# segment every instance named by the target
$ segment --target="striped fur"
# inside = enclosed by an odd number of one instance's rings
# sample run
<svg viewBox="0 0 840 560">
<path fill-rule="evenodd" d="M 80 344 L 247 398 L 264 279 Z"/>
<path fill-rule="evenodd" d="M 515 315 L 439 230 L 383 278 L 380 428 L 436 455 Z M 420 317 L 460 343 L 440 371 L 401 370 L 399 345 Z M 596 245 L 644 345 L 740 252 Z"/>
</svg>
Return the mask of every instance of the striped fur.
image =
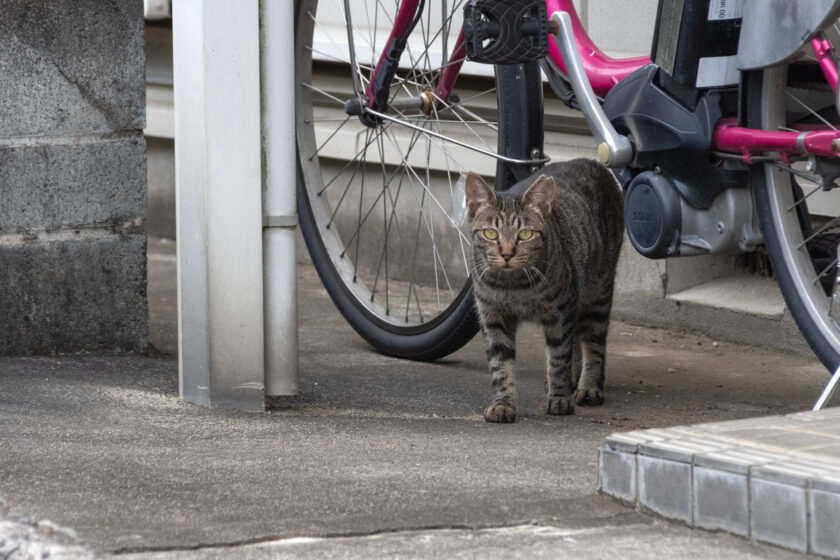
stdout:
<svg viewBox="0 0 840 560">
<path fill-rule="evenodd" d="M 471 224 L 474 291 L 495 395 L 493 404 L 485 410 L 485 420 L 492 422 L 513 422 L 516 414 L 515 355 L 515 336 L 518 325 L 526 320 L 541 324 L 545 335 L 547 363 L 548 414 L 572 414 L 575 405 L 603 403 L 605 350 L 615 271 L 623 235 L 623 198 L 612 174 L 604 167 L 590 160 L 580 159 L 546 166 L 535 176 L 521 182 L 505 193 L 495 193 L 478 175 L 469 174 L 466 189 Z M 524 229 L 532 231 L 529 239 L 520 239 L 518 233 Z"/>
</svg>

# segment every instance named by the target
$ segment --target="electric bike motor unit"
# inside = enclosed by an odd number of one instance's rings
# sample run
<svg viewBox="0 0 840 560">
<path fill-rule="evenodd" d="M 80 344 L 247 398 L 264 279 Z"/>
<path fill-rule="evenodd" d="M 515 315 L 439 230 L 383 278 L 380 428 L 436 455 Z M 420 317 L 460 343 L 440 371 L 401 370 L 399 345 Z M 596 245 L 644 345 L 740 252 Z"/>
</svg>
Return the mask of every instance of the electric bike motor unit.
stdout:
<svg viewBox="0 0 840 560">
<path fill-rule="evenodd" d="M 691 206 L 668 177 L 655 170 L 642 172 L 633 179 L 627 189 L 625 197 L 624 215 L 626 230 L 631 243 L 640 254 L 649 258 L 660 258 L 709 254 L 737 254 L 754 250 L 761 241 L 760 230 L 754 220 L 755 216 L 750 189 L 744 188 L 733 188 L 722 191 L 708 208 L 700 209 Z"/>
<path fill-rule="evenodd" d="M 625 192 L 625 226 L 632 245 L 642 255 L 653 258 L 707 254 L 735 254 L 752 250 L 761 241 L 745 166 L 739 162 L 717 161 L 709 154 L 714 127 L 720 118 L 736 115 L 738 110 L 738 73 L 728 67 L 736 55 L 741 13 L 726 8 L 736 3 L 719 0 L 686 3 L 676 0 L 660 0 L 658 24 L 653 41 L 653 63 L 638 70 L 617 84 L 606 97 L 602 108 L 616 130 L 630 137 L 634 145 L 634 156 L 627 168 L 614 171 Z"/>
</svg>

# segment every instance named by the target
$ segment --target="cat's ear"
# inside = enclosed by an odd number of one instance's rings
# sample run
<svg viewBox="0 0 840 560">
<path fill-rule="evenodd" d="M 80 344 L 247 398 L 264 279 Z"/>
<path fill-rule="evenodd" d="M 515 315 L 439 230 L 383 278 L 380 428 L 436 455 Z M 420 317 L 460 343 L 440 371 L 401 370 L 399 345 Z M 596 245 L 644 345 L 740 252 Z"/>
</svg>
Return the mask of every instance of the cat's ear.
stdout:
<svg viewBox="0 0 840 560">
<path fill-rule="evenodd" d="M 479 207 L 485 204 L 492 204 L 496 202 L 496 197 L 492 187 L 488 185 L 480 175 L 470 172 L 467 176 L 465 184 L 465 189 L 466 201 L 470 218 L 474 217 Z"/>
<path fill-rule="evenodd" d="M 526 191 L 522 197 L 523 203 L 534 207 L 544 214 L 548 212 L 555 195 L 555 181 L 553 177 L 544 175 L 540 175 L 536 180 Z"/>
</svg>

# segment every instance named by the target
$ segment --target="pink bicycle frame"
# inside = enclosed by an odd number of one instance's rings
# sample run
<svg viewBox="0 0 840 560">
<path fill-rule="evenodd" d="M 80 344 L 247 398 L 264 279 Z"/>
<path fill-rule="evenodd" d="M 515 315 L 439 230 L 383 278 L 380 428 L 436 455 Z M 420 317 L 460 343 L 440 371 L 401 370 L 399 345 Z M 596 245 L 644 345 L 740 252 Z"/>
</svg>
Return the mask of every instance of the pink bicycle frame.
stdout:
<svg viewBox="0 0 840 560">
<path fill-rule="evenodd" d="M 793 158 L 804 156 L 838 157 L 840 153 L 840 131 L 833 130 L 828 126 L 807 126 L 798 131 L 772 131 L 740 127 L 734 119 L 722 119 L 717 124 L 713 133 L 712 146 L 716 150 L 740 154 L 744 162 L 751 163 L 754 156 L 768 152 L 777 152 L 783 161 L 788 162 Z M 833 91 L 837 92 L 838 69 L 830 54 L 833 49 L 831 42 L 819 35 L 811 39 L 811 45 L 825 77 Z"/>
<path fill-rule="evenodd" d="M 812 155 L 827 157 L 839 157 L 840 149 L 840 131 L 819 128 L 794 132 L 784 131 L 770 131 L 741 127 L 732 119 L 722 119 L 716 126 L 712 141 L 712 150 L 740 154 L 745 162 L 750 163 L 753 156 L 769 152 L 778 152 L 783 160 L 788 161 L 793 157 Z M 575 42 L 582 58 L 585 72 L 596 95 L 604 96 L 618 83 L 635 70 L 652 62 L 648 57 L 614 59 L 603 53 L 592 41 L 581 24 L 572 0 L 546 0 L 547 11 L 549 15 L 559 11 L 568 13 L 572 22 Z M 465 56 L 463 33 L 462 29 L 453 48 L 450 58 L 436 88 L 435 95 L 439 106 L 448 99 L 460 72 Z M 810 40 L 817 59 L 832 90 L 837 91 L 838 69 L 830 54 L 833 48 L 832 44 L 822 36 L 817 36 Z M 402 0 L 389 40 L 388 45 L 405 35 L 409 30 L 421 0 Z M 562 72 L 566 73 L 566 67 L 555 41 L 550 41 L 550 56 L 555 66 Z M 367 99 L 372 103 L 376 79 L 371 79 L 366 90 Z M 383 52 L 372 75 L 376 75 L 387 56 L 387 52 Z"/>
<path fill-rule="evenodd" d="M 598 48 L 587 34 L 579 18 L 572 0 L 546 0 L 548 16 L 558 11 L 568 13 L 572 22 L 576 44 L 581 56 L 586 74 L 595 93 L 603 98 L 611 88 L 631 73 L 641 67 L 651 63 L 650 57 L 640 57 L 624 59 L 614 59 L 605 54 Z M 566 67 L 556 43 L 550 40 L 549 49 L 550 57 L 555 65 L 561 72 L 566 73 Z"/>
</svg>

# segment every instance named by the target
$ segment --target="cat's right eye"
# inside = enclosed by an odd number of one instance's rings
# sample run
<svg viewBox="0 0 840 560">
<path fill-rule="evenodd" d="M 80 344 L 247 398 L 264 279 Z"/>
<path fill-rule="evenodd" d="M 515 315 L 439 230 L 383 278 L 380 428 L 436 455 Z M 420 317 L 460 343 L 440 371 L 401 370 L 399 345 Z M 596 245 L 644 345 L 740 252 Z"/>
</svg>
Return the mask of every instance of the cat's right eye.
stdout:
<svg viewBox="0 0 840 560">
<path fill-rule="evenodd" d="M 483 234 L 487 240 L 496 240 L 498 237 L 498 231 L 494 229 L 490 228 L 486 228 L 483 230 Z"/>
<path fill-rule="evenodd" d="M 533 236 L 533 230 L 531 230 L 526 228 L 521 230 L 518 233 L 518 238 L 521 240 L 526 241 L 532 238 Z"/>
</svg>

